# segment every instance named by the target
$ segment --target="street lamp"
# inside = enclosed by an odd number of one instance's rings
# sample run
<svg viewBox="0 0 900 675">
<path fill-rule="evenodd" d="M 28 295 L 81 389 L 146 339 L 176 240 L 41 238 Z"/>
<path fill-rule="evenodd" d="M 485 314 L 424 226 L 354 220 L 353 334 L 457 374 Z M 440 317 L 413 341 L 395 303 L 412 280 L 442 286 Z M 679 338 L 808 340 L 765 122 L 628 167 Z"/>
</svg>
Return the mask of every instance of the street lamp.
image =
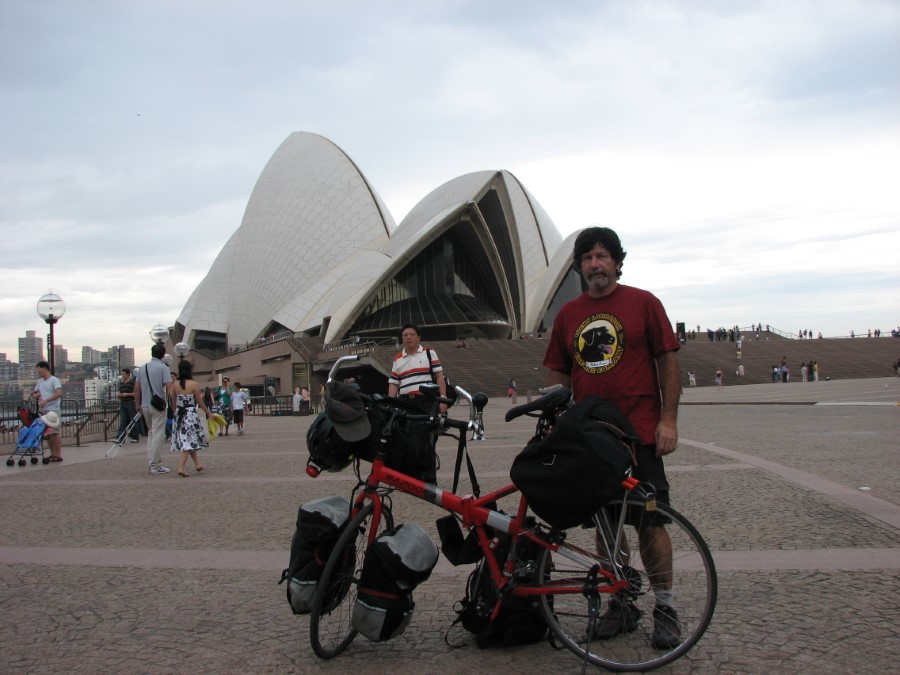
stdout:
<svg viewBox="0 0 900 675">
<path fill-rule="evenodd" d="M 169 337 L 169 331 L 166 327 L 161 324 L 158 324 L 153 327 L 149 333 L 154 342 L 154 343 L 164 344 Z"/>
<path fill-rule="evenodd" d="M 55 375 L 54 325 L 61 319 L 65 312 L 66 306 L 62 298 L 51 292 L 42 296 L 37 303 L 37 311 L 39 315 L 49 326 L 48 346 L 49 356 L 50 372 Z"/>
<path fill-rule="evenodd" d="M 186 355 L 190 352 L 190 347 L 187 343 L 183 342 L 179 342 L 174 346 L 174 350 L 175 354 L 179 357 L 179 360 L 183 360 Z"/>
</svg>

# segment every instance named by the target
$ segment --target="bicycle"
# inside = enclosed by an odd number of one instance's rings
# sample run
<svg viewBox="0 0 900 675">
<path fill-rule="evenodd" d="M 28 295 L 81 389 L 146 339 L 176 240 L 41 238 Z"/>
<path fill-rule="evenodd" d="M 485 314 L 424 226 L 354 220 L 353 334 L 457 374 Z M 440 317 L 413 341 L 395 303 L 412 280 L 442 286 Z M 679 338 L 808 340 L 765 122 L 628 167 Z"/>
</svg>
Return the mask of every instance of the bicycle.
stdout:
<svg viewBox="0 0 900 675">
<path fill-rule="evenodd" d="M 663 666 L 683 656 L 698 642 L 711 620 L 716 603 L 717 581 L 714 562 L 706 543 L 693 525 L 670 506 L 655 502 L 653 487 L 629 477 L 623 482 L 623 495 L 593 515 L 591 526 L 559 531 L 532 519 L 526 521 L 528 503 L 522 494 L 514 516 L 494 509 L 497 501 L 519 491 L 511 484 L 482 496 L 456 494 L 386 466 L 383 450 L 377 452 L 352 501 L 351 518 L 324 566 L 311 611 L 310 636 L 312 648 L 319 657 L 327 659 L 341 654 L 357 636 L 350 620 L 366 546 L 393 524 L 390 495 L 395 491 L 425 500 L 452 514 L 464 526 L 474 531 L 500 598 L 491 618 L 495 617 L 506 596 L 537 596 L 552 637 L 579 657 L 584 665 L 590 664 L 617 671 L 643 671 Z M 508 410 L 506 422 L 523 415 L 537 418 L 536 436 L 543 437 L 571 402 L 570 391 L 558 385 L 533 401 Z M 681 638 L 676 644 L 652 646 L 651 639 L 655 603 L 654 583 L 674 588 Z M 479 433 L 480 418 L 471 394 L 457 385 L 458 396 L 469 403 L 469 420 L 457 420 L 435 414 L 439 403 L 447 401 L 438 395 L 437 385 L 425 385 L 422 393 L 433 402 L 433 414 L 414 417 L 433 420 L 434 428 L 444 435 L 457 430 L 461 449 L 468 431 Z M 637 530 L 651 522 L 668 530 L 673 551 L 671 572 L 641 561 Z M 614 602 L 627 603 L 637 612 L 623 632 L 607 639 L 594 638 L 605 595 L 607 608 Z M 540 553 L 532 568 L 517 558 L 517 544 L 523 537 L 539 544 Z M 494 532 L 508 533 L 511 543 L 506 561 L 501 565 L 494 552 Z M 340 357 L 329 374 L 329 381 L 342 363 L 358 356 Z M 348 551 L 356 555 L 355 564 L 347 564 Z"/>
</svg>

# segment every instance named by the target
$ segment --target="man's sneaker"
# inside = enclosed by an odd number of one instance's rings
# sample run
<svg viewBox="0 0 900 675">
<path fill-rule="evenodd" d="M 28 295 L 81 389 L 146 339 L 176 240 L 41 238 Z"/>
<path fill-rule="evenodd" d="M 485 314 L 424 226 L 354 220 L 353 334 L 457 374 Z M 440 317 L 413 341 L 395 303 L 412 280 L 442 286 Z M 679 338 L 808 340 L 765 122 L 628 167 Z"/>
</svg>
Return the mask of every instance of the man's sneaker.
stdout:
<svg viewBox="0 0 900 675">
<path fill-rule="evenodd" d="M 150 474 L 154 475 L 170 473 L 170 469 L 161 465 L 157 467 L 150 467 Z"/>
<path fill-rule="evenodd" d="M 245 432 L 241 429 L 239 429 L 237 435 L 242 436 L 244 433 Z"/>
<path fill-rule="evenodd" d="M 672 607 L 661 605 L 657 605 L 653 611 L 654 625 L 654 631 L 652 637 L 652 644 L 655 649 L 673 649 L 681 644 L 681 633 L 680 624 L 676 610 Z"/>
<path fill-rule="evenodd" d="M 610 639 L 622 633 L 629 633 L 636 630 L 642 613 L 633 604 L 616 599 L 612 599 L 605 614 L 599 618 L 595 627 L 593 639 L 605 640 Z"/>
<path fill-rule="evenodd" d="M 139 441 L 139 439 L 137 438 L 131 438 L 131 443 L 138 443 Z"/>
</svg>

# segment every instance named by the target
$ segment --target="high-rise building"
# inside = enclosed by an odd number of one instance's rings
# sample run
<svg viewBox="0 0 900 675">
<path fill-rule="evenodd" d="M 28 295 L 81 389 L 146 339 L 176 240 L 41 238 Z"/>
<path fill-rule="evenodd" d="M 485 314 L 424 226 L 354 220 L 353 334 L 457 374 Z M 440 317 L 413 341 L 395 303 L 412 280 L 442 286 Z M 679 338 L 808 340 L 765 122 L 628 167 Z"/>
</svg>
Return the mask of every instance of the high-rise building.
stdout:
<svg viewBox="0 0 900 675">
<path fill-rule="evenodd" d="M 19 363 L 25 365 L 33 365 L 40 361 L 44 360 L 44 341 L 42 337 L 37 337 L 35 331 L 26 331 L 26 336 L 23 338 L 18 338 Z"/>
<path fill-rule="evenodd" d="M 63 346 L 54 344 L 54 366 L 57 374 L 60 373 L 65 372 L 68 366 L 68 351 Z"/>
<path fill-rule="evenodd" d="M 101 352 L 89 346 L 82 346 L 82 363 L 87 364 L 97 364 L 101 363 Z"/>
<path fill-rule="evenodd" d="M 134 348 L 127 348 L 122 344 L 117 347 L 119 359 L 119 369 L 126 367 L 131 368 L 135 367 L 135 357 Z"/>
<path fill-rule="evenodd" d="M 83 384 L 85 401 L 96 400 L 103 400 L 107 384 L 107 382 L 102 379 L 96 378 L 89 380 L 85 380 Z"/>
</svg>

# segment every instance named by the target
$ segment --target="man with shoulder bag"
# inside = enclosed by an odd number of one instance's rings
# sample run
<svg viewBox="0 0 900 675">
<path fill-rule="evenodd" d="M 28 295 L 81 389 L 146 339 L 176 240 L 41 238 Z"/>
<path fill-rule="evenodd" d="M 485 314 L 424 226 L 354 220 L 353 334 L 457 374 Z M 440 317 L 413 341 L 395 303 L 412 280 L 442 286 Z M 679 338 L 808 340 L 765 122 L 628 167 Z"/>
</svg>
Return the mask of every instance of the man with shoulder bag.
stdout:
<svg viewBox="0 0 900 675">
<path fill-rule="evenodd" d="M 404 349 L 394 357 L 391 374 L 388 380 L 388 396 L 411 399 L 417 403 L 421 400 L 420 384 L 437 383 L 441 397 L 447 397 L 447 387 L 440 361 L 435 351 L 424 347 L 420 343 L 421 336 L 419 328 L 411 323 L 401 328 L 401 339 Z M 442 403 L 440 407 L 440 414 L 446 414 L 448 405 Z M 422 407 L 427 413 L 427 407 Z"/>
<path fill-rule="evenodd" d="M 139 368 L 135 391 L 135 405 L 141 411 L 149 433 L 148 446 L 149 474 L 154 475 L 169 473 L 169 469 L 161 464 L 161 448 L 165 440 L 166 412 L 166 390 L 170 377 L 168 367 L 162 360 L 166 353 L 165 345 L 158 343 L 151 348 L 151 360 Z"/>
</svg>

